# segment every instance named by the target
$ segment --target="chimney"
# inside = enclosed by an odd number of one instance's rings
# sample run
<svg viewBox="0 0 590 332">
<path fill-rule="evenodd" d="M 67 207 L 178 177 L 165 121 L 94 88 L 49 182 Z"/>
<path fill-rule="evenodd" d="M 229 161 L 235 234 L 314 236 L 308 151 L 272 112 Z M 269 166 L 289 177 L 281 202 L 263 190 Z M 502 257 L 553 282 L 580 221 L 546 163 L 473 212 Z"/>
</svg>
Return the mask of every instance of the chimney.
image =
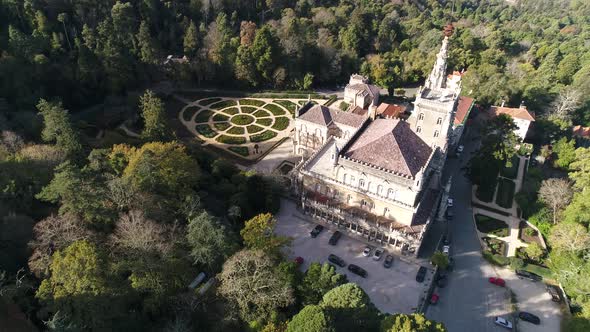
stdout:
<svg viewBox="0 0 590 332">
<path fill-rule="evenodd" d="M 524 101 L 521 101 L 519 108 L 523 109 L 527 109 L 527 108 Z"/>
</svg>

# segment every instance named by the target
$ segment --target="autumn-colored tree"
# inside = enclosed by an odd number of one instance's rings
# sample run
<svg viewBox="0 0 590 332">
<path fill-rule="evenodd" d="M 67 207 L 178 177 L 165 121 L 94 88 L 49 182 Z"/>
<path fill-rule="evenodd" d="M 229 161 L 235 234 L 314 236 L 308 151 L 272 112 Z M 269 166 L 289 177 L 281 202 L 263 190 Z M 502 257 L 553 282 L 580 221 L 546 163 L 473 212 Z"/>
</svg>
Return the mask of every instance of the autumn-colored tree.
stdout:
<svg viewBox="0 0 590 332">
<path fill-rule="evenodd" d="M 246 246 L 251 249 L 261 250 L 267 253 L 275 254 L 279 254 L 281 247 L 290 244 L 290 239 L 286 237 L 273 234 L 276 226 L 276 220 L 269 212 L 264 214 L 260 214 L 245 222 L 245 226 L 240 232 Z"/>
</svg>

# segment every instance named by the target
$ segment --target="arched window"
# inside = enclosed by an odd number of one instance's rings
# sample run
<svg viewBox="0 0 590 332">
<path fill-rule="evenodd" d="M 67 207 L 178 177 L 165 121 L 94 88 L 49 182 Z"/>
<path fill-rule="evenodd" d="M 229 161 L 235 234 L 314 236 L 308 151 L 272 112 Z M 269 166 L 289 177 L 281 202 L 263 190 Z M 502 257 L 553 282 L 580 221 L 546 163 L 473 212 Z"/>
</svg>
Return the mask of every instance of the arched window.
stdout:
<svg viewBox="0 0 590 332">
<path fill-rule="evenodd" d="M 418 116 L 418 120 L 423 120 L 424 118 L 424 113 L 420 113 Z"/>
<path fill-rule="evenodd" d="M 395 196 L 395 190 L 391 188 L 390 189 L 389 187 L 388 192 L 387 194 L 388 198 L 393 199 Z"/>
<path fill-rule="evenodd" d="M 355 183 L 355 177 L 351 175 L 350 178 L 350 185 L 354 185 Z"/>
<path fill-rule="evenodd" d="M 434 137 L 438 137 L 439 136 L 439 132 L 437 129 L 434 133 Z"/>
<path fill-rule="evenodd" d="M 440 117 L 437 119 L 437 123 L 436 124 L 438 125 L 442 123 L 442 118 Z"/>
<path fill-rule="evenodd" d="M 419 125 L 416 130 L 417 133 L 421 133 L 421 128 Z"/>
<path fill-rule="evenodd" d="M 382 196 L 383 194 L 383 187 L 382 185 L 378 185 L 377 190 L 377 195 Z"/>
<path fill-rule="evenodd" d="M 345 183 L 346 184 L 348 179 L 348 175 L 345 173 L 343 176 L 343 183 Z"/>
</svg>

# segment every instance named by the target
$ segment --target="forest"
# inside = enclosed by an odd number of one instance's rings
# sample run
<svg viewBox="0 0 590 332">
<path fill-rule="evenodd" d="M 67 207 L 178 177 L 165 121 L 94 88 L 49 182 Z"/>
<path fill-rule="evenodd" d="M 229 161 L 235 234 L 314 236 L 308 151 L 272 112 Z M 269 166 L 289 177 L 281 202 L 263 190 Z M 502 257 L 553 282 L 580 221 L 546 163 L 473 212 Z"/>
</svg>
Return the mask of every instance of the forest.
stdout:
<svg viewBox="0 0 590 332">
<path fill-rule="evenodd" d="M 587 150 L 575 150 L 567 128 L 573 125 L 590 125 L 590 2 L 583 0 L 253 0 L 0 0 L 0 271 L 0 310 L 16 306 L 30 324 L 53 331 L 153 330 L 158 331 L 339 331 L 349 326 L 365 326 L 368 330 L 396 331 L 403 327 L 419 331 L 441 331 L 445 328 L 418 315 L 383 315 L 372 306 L 366 294 L 328 266 L 317 265 L 303 274 L 276 249 L 290 240 L 270 235 L 284 185 L 278 178 L 245 172 L 195 144 L 183 141 L 167 120 L 166 99 L 148 90 L 164 80 L 179 88 L 219 88 L 243 91 L 304 91 L 341 86 L 352 73 L 362 73 L 387 91 L 420 84 L 430 71 L 446 25 L 453 24 L 448 70 L 464 71 L 463 92 L 484 106 L 505 102 L 513 107 L 523 102 L 538 116 L 539 132 L 534 141 L 564 175 L 572 174 L 566 203 L 553 210 L 540 191 L 542 175 L 518 199 L 524 213 L 544 231 L 553 249 L 548 263 L 554 271 L 566 271 L 557 277 L 575 298 L 576 312 L 569 330 L 587 331 L 590 314 L 587 283 L 588 257 Z M 117 126 L 121 121 L 121 109 L 141 120 L 141 137 L 123 142 L 95 145 L 83 129 L 90 125 Z M 200 271 L 218 278 L 217 290 L 196 298 L 185 289 Z M 164 64 L 169 55 L 186 59 L 171 68 Z M 102 116 L 88 117 L 86 111 L 101 104 Z M 263 294 L 248 292 L 254 282 L 268 291 Z M 249 280 L 250 271 L 260 272 L 261 278 Z M 559 238 L 579 240 L 574 247 Z M 567 263 L 577 261 L 575 270 Z"/>
</svg>

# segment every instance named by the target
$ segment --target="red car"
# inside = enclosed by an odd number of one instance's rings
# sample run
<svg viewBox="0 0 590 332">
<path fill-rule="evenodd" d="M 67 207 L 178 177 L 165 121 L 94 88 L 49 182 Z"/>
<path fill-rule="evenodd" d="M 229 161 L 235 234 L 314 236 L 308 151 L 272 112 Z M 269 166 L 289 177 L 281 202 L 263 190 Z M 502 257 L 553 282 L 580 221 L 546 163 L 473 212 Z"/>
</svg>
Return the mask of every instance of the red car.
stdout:
<svg viewBox="0 0 590 332">
<path fill-rule="evenodd" d="M 439 299 L 439 295 L 435 293 L 433 294 L 432 295 L 430 299 L 430 303 L 434 305 L 435 304 L 437 303 Z"/>
<path fill-rule="evenodd" d="M 294 260 L 294 262 L 298 265 L 299 265 L 303 264 L 304 260 L 302 257 L 296 257 Z"/>
<path fill-rule="evenodd" d="M 489 282 L 498 286 L 503 287 L 505 286 L 505 282 L 504 280 L 500 278 L 490 277 L 489 280 Z"/>
</svg>

